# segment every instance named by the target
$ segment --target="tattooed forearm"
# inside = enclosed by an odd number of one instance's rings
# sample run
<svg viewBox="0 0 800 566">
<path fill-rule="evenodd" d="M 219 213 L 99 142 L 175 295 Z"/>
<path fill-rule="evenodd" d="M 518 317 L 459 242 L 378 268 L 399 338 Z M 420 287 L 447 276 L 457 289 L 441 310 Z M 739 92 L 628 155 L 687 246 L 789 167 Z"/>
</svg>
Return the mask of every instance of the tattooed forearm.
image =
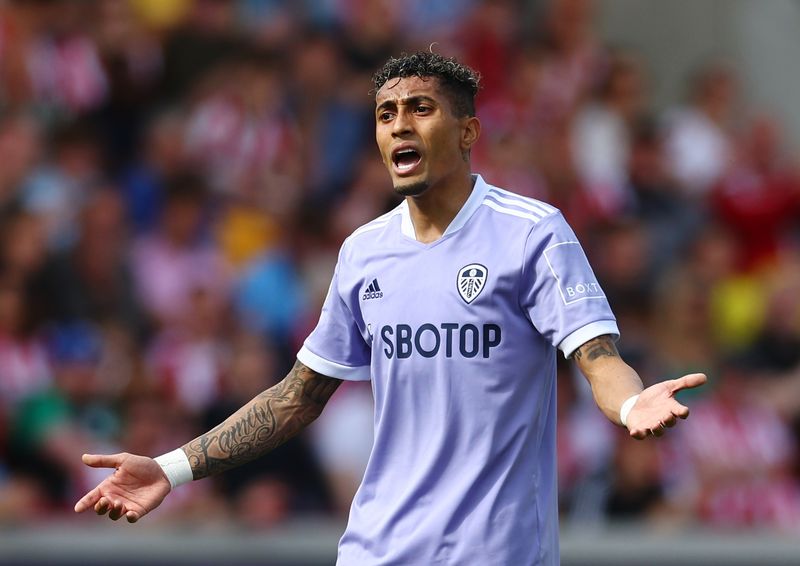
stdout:
<svg viewBox="0 0 800 566">
<path fill-rule="evenodd" d="M 186 444 L 183 449 L 189 459 L 195 479 L 212 475 L 253 460 L 275 448 L 299 432 L 318 417 L 328 400 L 342 381 L 318 374 L 298 361 L 284 380 L 257 396 L 222 423 L 207 433 Z"/>
<path fill-rule="evenodd" d="M 593 397 L 598 406 L 611 421 L 620 424 L 620 409 L 623 402 L 643 389 L 641 379 L 635 370 L 625 363 L 618 352 L 612 335 L 602 335 L 583 344 L 573 355 L 579 370 L 584 375 L 591 385 Z"/>
<path fill-rule="evenodd" d="M 614 341 L 610 335 L 602 335 L 587 342 L 575 351 L 574 356 L 576 360 L 580 360 L 593 361 L 602 357 L 618 357 L 619 355 Z"/>
</svg>

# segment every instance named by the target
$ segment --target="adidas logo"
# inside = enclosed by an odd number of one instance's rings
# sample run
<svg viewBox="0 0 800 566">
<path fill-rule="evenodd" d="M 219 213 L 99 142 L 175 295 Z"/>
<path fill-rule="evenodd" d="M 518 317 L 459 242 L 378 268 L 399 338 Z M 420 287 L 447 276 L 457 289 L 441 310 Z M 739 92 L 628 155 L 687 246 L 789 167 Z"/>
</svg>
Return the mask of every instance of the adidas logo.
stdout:
<svg viewBox="0 0 800 566">
<path fill-rule="evenodd" d="M 362 300 L 365 300 L 381 298 L 383 297 L 383 293 L 378 283 L 377 279 L 374 279 L 369 285 L 362 296 Z"/>
</svg>

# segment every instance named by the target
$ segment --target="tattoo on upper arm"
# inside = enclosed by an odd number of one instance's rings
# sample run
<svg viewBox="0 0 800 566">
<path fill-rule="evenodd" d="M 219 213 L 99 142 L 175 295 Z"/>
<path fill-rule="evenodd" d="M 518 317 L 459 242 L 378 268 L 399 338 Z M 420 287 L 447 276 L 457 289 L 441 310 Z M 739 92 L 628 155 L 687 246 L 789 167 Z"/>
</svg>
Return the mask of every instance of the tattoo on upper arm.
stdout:
<svg viewBox="0 0 800 566">
<path fill-rule="evenodd" d="M 185 445 L 183 449 L 189 459 L 195 479 L 208 476 L 248 462 L 275 448 L 299 432 L 318 417 L 327 402 L 342 382 L 318 373 L 297 361 L 288 375 L 280 382 L 257 396 L 215 428 Z"/>
<path fill-rule="evenodd" d="M 611 335 L 602 335 L 587 342 L 577 349 L 574 354 L 575 360 L 583 360 L 585 355 L 586 361 L 594 361 L 599 358 L 604 357 L 620 357 L 614 341 Z"/>
</svg>

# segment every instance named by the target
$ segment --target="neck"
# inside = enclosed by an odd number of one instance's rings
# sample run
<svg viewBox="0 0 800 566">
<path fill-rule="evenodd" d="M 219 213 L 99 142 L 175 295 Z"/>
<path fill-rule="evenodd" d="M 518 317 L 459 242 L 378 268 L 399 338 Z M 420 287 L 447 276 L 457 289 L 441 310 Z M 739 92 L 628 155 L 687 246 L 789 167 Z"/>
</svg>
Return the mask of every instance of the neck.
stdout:
<svg viewBox="0 0 800 566">
<path fill-rule="evenodd" d="M 420 195 L 406 198 L 416 237 L 419 242 L 430 243 L 439 239 L 466 202 L 472 190 L 474 182 L 468 170 L 464 175 L 460 176 L 452 182 L 446 185 L 431 187 Z"/>
</svg>

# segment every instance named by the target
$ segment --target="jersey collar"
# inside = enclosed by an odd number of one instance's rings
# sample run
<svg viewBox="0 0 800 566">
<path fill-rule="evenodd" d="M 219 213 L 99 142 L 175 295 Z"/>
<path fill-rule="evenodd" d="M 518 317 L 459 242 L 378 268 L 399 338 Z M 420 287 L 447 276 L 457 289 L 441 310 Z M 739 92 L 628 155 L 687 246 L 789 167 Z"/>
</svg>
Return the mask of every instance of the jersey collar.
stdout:
<svg viewBox="0 0 800 566">
<path fill-rule="evenodd" d="M 465 203 L 455 217 L 450 223 L 442 236 L 444 237 L 461 229 L 481 205 L 489 188 L 480 175 L 473 174 L 472 177 L 474 182 L 472 192 Z M 400 205 L 401 215 L 401 231 L 404 236 L 416 240 L 416 236 L 408 207 L 407 201 L 404 200 Z"/>
</svg>

